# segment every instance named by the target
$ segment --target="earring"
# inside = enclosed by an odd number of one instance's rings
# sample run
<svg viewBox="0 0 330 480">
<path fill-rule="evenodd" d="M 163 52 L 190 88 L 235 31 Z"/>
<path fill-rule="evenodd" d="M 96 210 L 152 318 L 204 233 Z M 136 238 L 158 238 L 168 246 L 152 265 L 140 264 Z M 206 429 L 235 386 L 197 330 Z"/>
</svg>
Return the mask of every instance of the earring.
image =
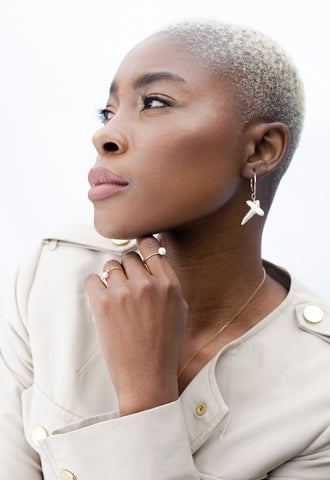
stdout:
<svg viewBox="0 0 330 480">
<path fill-rule="evenodd" d="M 250 179 L 251 197 L 252 200 L 245 201 L 250 208 L 249 212 L 245 215 L 241 223 L 242 226 L 256 214 L 260 216 L 264 216 L 264 212 L 260 207 L 260 201 L 256 199 L 256 171 L 257 170 L 253 169 L 253 180 L 252 178 Z"/>
</svg>

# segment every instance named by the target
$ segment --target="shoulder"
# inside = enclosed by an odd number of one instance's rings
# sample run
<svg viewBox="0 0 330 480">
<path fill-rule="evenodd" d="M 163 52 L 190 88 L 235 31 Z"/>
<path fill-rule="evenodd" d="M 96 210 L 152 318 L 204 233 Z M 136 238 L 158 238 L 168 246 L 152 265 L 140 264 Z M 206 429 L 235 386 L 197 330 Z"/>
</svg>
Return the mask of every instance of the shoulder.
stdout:
<svg viewBox="0 0 330 480">
<path fill-rule="evenodd" d="M 291 316 L 293 322 L 299 330 L 311 335 L 316 336 L 330 344 L 330 305 L 302 282 L 283 268 L 268 262 L 263 262 L 267 270 L 273 277 L 288 289 L 288 293 L 287 297 L 279 309 L 283 313 L 285 317 Z"/>
<path fill-rule="evenodd" d="M 297 279 L 293 279 L 295 294 L 293 301 L 295 309 L 295 317 L 297 325 L 301 330 L 309 334 L 317 336 L 329 344 L 330 342 L 330 307 L 328 303 L 298 280 Z"/>
<path fill-rule="evenodd" d="M 48 232 L 43 237 L 43 244 L 55 246 L 68 244 L 79 247 L 84 247 L 101 251 L 112 252 L 115 254 L 120 254 L 136 248 L 136 240 L 118 239 L 111 239 L 101 236 L 92 225 L 74 223 L 76 224 L 71 224 L 59 226 Z"/>
<path fill-rule="evenodd" d="M 26 252 L 20 263 L 16 278 L 16 294 L 18 302 L 22 303 L 22 308 L 27 309 L 28 300 L 36 291 L 41 298 L 45 295 L 45 291 L 55 287 L 57 292 L 65 292 L 68 285 L 78 284 L 83 287 L 82 278 L 89 273 L 101 273 L 104 263 L 111 258 L 119 259 L 127 251 L 136 249 L 136 241 L 105 238 L 98 233 L 92 225 L 84 224 L 70 224 L 57 227 L 50 231 L 45 233 L 33 248 Z"/>
<path fill-rule="evenodd" d="M 130 250 L 136 250 L 136 243 L 135 239 L 130 240 L 122 239 L 112 239 L 101 236 L 92 225 L 75 223 L 56 227 L 50 231 L 45 233 L 34 247 L 26 253 L 21 262 L 19 269 L 19 276 L 30 279 L 30 284 L 36 274 L 37 270 L 49 261 L 61 262 L 61 260 L 67 261 L 69 250 L 71 261 L 65 266 L 74 270 L 76 263 L 81 263 L 86 257 L 93 262 L 93 258 L 103 257 L 120 258 L 123 253 Z"/>
</svg>

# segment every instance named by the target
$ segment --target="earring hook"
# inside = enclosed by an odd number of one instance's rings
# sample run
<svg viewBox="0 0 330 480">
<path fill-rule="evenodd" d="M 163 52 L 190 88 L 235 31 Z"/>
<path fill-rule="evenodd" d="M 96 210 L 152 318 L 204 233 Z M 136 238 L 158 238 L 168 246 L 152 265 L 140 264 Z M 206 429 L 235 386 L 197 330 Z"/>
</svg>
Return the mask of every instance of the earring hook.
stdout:
<svg viewBox="0 0 330 480">
<path fill-rule="evenodd" d="M 254 203 L 256 202 L 256 171 L 254 167 L 253 172 L 253 178 L 250 179 L 251 197 Z"/>
</svg>

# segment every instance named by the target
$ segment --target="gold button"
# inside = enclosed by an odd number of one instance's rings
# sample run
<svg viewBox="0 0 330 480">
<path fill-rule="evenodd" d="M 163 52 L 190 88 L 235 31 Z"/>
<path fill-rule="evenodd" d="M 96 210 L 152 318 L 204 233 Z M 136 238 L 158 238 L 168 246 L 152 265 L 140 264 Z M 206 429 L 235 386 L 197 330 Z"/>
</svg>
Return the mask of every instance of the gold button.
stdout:
<svg viewBox="0 0 330 480">
<path fill-rule="evenodd" d="M 38 447 L 41 440 L 48 437 L 49 436 L 47 430 L 42 426 L 36 426 L 33 430 L 31 435 L 34 445 Z"/>
<path fill-rule="evenodd" d="M 59 479 L 62 480 L 77 480 L 74 474 L 69 471 L 64 469 L 60 473 Z"/>
<path fill-rule="evenodd" d="M 120 246 L 125 245 L 129 243 L 129 240 L 117 239 L 112 239 L 112 243 L 115 245 Z"/>
<path fill-rule="evenodd" d="M 206 411 L 206 404 L 201 402 L 200 404 L 199 402 L 195 408 L 195 411 L 198 416 L 204 415 Z"/>
<path fill-rule="evenodd" d="M 304 309 L 304 316 L 305 320 L 311 323 L 318 323 L 322 321 L 324 316 L 324 312 L 323 311 L 320 307 L 312 305 L 310 305 Z"/>
</svg>

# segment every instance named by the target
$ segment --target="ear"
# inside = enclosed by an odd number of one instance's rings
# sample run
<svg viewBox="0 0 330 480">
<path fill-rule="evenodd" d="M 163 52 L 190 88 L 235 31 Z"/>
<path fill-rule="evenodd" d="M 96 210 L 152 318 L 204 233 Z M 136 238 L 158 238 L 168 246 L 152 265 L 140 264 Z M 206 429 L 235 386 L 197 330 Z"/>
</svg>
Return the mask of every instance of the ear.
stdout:
<svg viewBox="0 0 330 480">
<path fill-rule="evenodd" d="M 246 145 L 246 155 L 243 167 L 241 173 L 244 178 L 252 178 L 254 169 L 258 178 L 272 172 L 280 166 L 286 154 L 289 143 L 289 130 L 285 124 L 278 122 L 273 123 L 255 123 L 248 126 L 245 133 L 247 142 Z"/>
</svg>

